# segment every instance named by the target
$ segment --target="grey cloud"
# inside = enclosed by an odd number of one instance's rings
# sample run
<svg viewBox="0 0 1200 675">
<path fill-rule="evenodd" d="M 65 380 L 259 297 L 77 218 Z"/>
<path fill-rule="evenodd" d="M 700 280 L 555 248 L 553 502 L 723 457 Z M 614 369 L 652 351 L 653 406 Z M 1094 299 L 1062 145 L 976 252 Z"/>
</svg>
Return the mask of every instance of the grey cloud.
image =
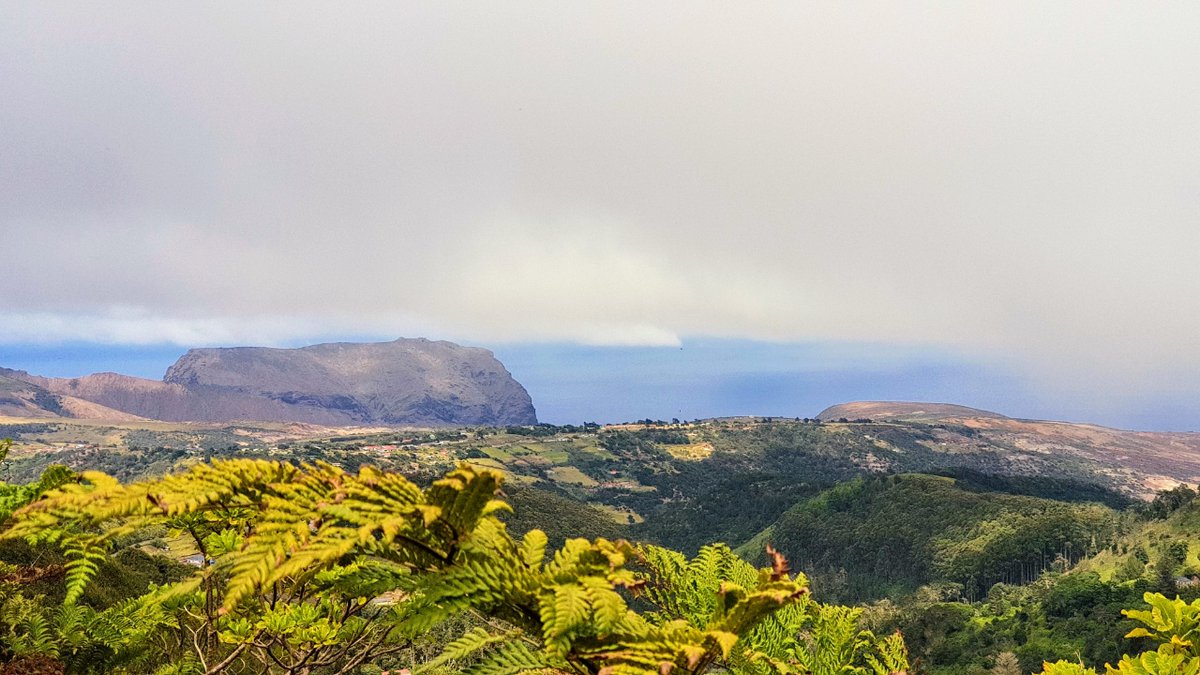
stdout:
<svg viewBox="0 0 1200 675">
<path fill-rule="evenodd" d="M 1007 3 L 906 4 L 536 3 L 477 4 L 121 3 L 99 7 L 31 2 L 0 7 L 0 247 L 5 252 L 0 292 L 0 338 L 36 334 L 112 339 L 284 339 L 290 332 L 403 333 L 426 331 L 483 341 L 563 339 L 585 342 L 664 344 L 694 334 L 785 340 L 863 340 L 934 344 L 1000 358 L 1059 383 L 1102 372 L 1109 382 L 1200 371 L 1200 116 L 1200 8 L 1193 4 Z"/>
</svg>

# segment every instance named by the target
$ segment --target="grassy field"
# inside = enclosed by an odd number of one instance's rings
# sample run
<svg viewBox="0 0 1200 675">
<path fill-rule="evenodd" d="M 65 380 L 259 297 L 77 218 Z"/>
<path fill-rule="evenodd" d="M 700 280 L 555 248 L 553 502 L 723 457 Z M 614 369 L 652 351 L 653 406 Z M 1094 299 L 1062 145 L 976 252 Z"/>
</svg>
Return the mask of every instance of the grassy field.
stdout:
<svg viewBox="0 0 1200 675">
<path fill-rule="evenodd" d="M 600 484 L 596 480 L 585 474 L 579 469 L 573 466 L 555 466 L 547 471 L 548 477 L 555 482 L 586 487 L 594 487 Z"/>
</svg>

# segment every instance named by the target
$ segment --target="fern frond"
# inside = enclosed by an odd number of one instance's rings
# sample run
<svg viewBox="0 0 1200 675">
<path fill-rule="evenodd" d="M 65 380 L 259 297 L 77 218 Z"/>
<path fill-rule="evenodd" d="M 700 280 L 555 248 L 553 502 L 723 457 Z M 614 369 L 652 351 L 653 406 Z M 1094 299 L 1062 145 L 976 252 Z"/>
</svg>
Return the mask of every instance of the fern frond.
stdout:
<svg viewBox="0 0 1200 675">
<path fill-rule="evenodd" d="M 373 598 L 394 590 L 411 587 L 412 581 L 412 574 L 410 569 L 385 560 L 374 558 L 360 557 L 346 565 L 337 565 L 321 571 L 314 575 L 313 580 L 316 588 L 349 597 L 358 597 Z"/>
<path fill-rule="evenodd" d="M 104 562 L 107 556 L 107 544 L 103 540 L 88 536 L 70 536 L 63 541 L 63 552 L 66 559 L 66 592 L 63 605 L 73 605 L 85 590 L 87 585 L 99 570 L 100 564 Z"/>
<path fill-rule="evenodd" d="M 46 609 L 40 603 L 18 595 L 6 599 L 0 607 L 0 623 L 8 626 L 8 635 L 3 637 L 3 642 L 14 655 L 21 656 L 48 655 L 58 657 L 59 648 L 53 626 Z"/>
<path fill-rule="evenodd" d="M 477 627 L 447 645 L 438 657 L 418 667 L 414 672 L 418 675 L 444 666 L 448 663 L 470 659 L 489 647 L 517 638 L 518 632 L 514 631 L 504 632 L 494 634 L 483 628 Z"/>
<path fill-rule="evenodd" d="M 562 673 L 569 667 L 567 663 L 543 653 L 534 651 L 521 641 L 505 643 L 481 661 L 463 672 L 473 675 L 513 675 L 529 673 Z"/>
<path fill-rule="evenodd" d="M 909 665 L 907 648 L 900 633 L 896 632 L 877 642 L 874 646 L 876 653 L 866 653 L 864 658 L 874 675 L 890 675 L 894 673 L 907 671 Z"/>
<path fill-rule="evenodd" d="M 526 533 L 522 541 L 521 548 L 521 558 L 524 563 L 535 571 L 539 570 L 545 559 L 546 547 L 548 543 L 548 537 L 542 530 L 534 529 Z"/>
</svg>

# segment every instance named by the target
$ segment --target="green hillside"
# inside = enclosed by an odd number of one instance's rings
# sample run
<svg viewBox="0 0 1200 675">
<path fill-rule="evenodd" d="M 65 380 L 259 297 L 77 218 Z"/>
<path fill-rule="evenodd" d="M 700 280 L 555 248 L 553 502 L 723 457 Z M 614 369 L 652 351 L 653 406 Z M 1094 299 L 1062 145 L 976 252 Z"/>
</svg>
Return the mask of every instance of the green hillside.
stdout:
<svg viewBox="0 0 1200 675">
<path fill-rule="evenodd" d="M 1081 563 L 1078 569 L 1096 574 L 1104 581 L 1120 582 L 1145 577 L 1155 578 L 1159 586 L 1169 586 L 1172 579 L 1191 586 L 1193 578 L 1200 580 L 1200 505 L 1196 498 L 1196 492 L 1185 485 L 1173 490 L 1164 492 L 1150 504 L 1140 509 L 1142 518 L 1126 527 L 1127 532 L 1106 549 Z M 1199 580 L 1194 587 L 1200 588 Z"/>
<path fill-rule="evenodd" d="M 1116 663 L 1123 654 L 1153 647 L 1149 639 L 1124 637 L 1139 624 L 1122 613 L 1124 609 L 1141 607 L 1145 593 L 1159 592 L 1170 598 L 1179 597 L 1200 609 L 1200 566 L 1197 559 L 1200 537 L 1200 504 L 1193 489 L 1185 486 L 1161 493 L 1153 502 L 1125 510 L 1116 517 L 1117 536 L 1106 546 L 1070 566 L 1065 558 L 1056 560 L 1035 582 L 1026 584 L 997 583 L 974 602 L 964 597 L 960 585 L 941 582 L 922 587 L 910 595 L 871 604 L 871 627 L 879 631 L 901 630 L 919 671 L 950 675 L 982 673 L 992 668 L 1003 653 L 1014 654 L 1023 673 L 1039 671 L 1044 661 L 1095 664 Z M 912 533 L 901 524 L 896 531 L 903 536 Z M 1010 528 L 992 526 L 997 533 Z"/>
<path fill-rule="evenodd" d="M 761 557 L 764 544 L 768 542 L 816 579 L 817 592 L 829 597 L 855 601 L 909 592 L 920 585 L 938 581 L 961 583 L 968 598 L 982 597 L 993 583 L 1025 583 L 1033 580 L 1061 557 L 1068 565 L 1104 547 L 1116 537 L 1118 516 L 1111 508 L 1094 504 L 1074 504 L 1040 498 L 969 490 L 947 477 L 908 474 L 859 478 L 826 491 L 789 509 L 780 519 L 741 548 L 741 553 L 754 559 Z"/>
<path fill-rule="evenodd" d="M 519 487 L 507 490 L 508 499 L 514 511 L 504 519 L 509 530 L 516 535 L 522 535 L 533 529 L 542 529 L 546 534 L 551 546 L 561 546 L 565 540 L 574 537 L 618 539 L 629 537 L 628 526 L 617 522 L 614 515 L 594 506 L 574 500 L 560 493 L 551 490 L 525 487 Z"/>
</svg>

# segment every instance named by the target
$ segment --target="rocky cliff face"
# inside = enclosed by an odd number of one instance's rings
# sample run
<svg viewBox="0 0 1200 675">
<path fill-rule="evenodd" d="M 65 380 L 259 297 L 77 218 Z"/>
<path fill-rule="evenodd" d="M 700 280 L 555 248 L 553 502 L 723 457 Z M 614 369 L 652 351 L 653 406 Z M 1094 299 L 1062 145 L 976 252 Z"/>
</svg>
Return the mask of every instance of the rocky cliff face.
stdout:
<svg viewBox="0 0 1200 675">
<path fill-rule="evenodd" d="M 231 421 L 236 420 L 291 421 L 330 425 L 385 424 L 395 425 L 520 424 L 537 423 L 530 395 L 489 351 L 422 339 L 402 339 L 384 343 L 332 343 L 293 349 L 247 347 L 191 350 L 169 368 L 162 382 L 104 372 L 76 379 L 42 378 L 21 373 L 23 380 L 53 393 L 77 398 L 142 417 L 170 421 Z"/>
</svg>

